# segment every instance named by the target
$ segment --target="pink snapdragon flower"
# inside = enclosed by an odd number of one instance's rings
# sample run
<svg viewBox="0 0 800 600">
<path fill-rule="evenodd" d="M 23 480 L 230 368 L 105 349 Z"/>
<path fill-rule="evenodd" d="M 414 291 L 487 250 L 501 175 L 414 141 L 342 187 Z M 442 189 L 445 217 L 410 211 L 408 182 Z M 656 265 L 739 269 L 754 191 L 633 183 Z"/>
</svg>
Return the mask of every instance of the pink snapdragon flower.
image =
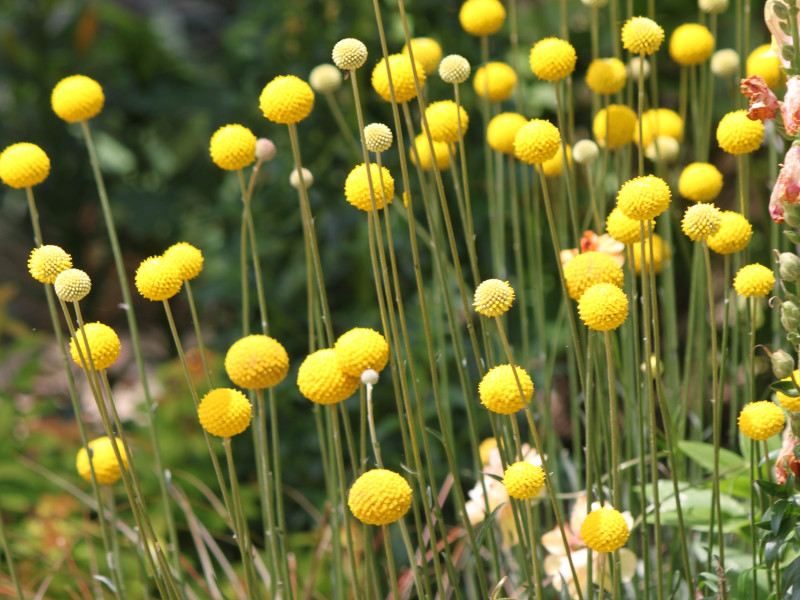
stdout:
<svg viewBox="0 0 800 600">
<path fill-rule="evenodd" d="M 786 154 L 771 194 L 769 205 L 770 216 L 775 222 L 782 223 L 784 219 L 784 204 L 800 204 L 800 146 L 792 146 Z"/>
<path fill-rule="evenodd" d="M 775 94 L 767 85 L 763 77 L 757 75 L 753 75 L 745 79 L 742 79 L 740 84 L 741 92 L 749 99 L 750 103 L 747 115 L 749 119 L 763 121 L 775 118 L 775 114 L 779 109 L 779 103 Z"/>
</svg>

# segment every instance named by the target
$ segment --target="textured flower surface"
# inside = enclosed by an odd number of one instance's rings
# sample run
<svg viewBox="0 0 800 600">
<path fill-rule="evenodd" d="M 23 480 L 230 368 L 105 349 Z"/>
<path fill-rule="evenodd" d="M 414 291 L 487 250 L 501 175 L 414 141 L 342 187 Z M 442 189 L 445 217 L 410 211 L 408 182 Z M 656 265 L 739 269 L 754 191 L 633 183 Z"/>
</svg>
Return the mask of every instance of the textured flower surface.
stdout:
<svg viewBox="0 0 800 600">
<path fill-rule="evenodd" d="M 50 284 L 54 283 L 58 275 L 62 272 L 72 267 L 72 259 L 70 255 L 59 246 L 51 245 L 45 245 L 34 249 L 31 253 L 28 263 L 28 268 L 31 275 L 34 279 L 42 283 Z"/>
<path fill-rule="evenodd" d="M 532 47 L 529 57 L 530 68 L 538 78 L 547 81 L 557 81 L 568 77 L 574 70 L 577 59 L 577 55 L 575 49 L 568 41 L 553 37 L 540 40 Z"/>
<path fill-rule="evenodd" d="M 764 441 L 781 432 L 785 424 L 785 415 L 782 409 L 771 401 L 765 400 L 750 403 L 741 410 L 738 419 L 738 425 L 743 435 L 755 441 Z"/>
<path fill-rule="evenodd" d="M 180 273 L 180 277 L 184 280 L 190 280 L 198 276 L 203 267 L 204 259 L 201 250 L 186 242 L 178 242 L 166 250 L 162 256 L 165 261 L 170 262 L 177 268 Z"/>
<path fill-rule="evenodd" d="M 105 100 L 102 88 L 98 82 L 88 77 L 81 75 L 74 75 L 65 78 L 58 82 L 51 93 L 51 105 L 54 111 L 60 118 L 69 123 L 84 121 L 92 118 L 101 112 Z"/>
<path fill-rule="evenodd" d="M 777 391 L 776 396 L 778 401 L 783 408 L 790 412 L 800 412 L 800 395 L 796 396 L 791 396 Z M 794 379 L 800 383 L 800 370 L 794 370 Z M 782 379 L 783 382 L 787 382 L 792 381 L 792 376 Z"/>
<path fill-rule="evenodd" d="M 464 108 L 449 100 L 430 103 L 425 111 L 425 115 L 430 131 L 431 138 L 436 142 L 451 143 L 459 142 L 459 127 L 460 125 L 462 135 L 467 131 L 469 120 L 467 113 Z"/>
<path fill-rule="evenodd" d="M 763 121 L 774 118 L 776 112 L 780 109 L 780 105 L 775 94 L 767 85 L 764 79 L 758 75 L 753 75 L 741 81 L 740 90 L 745 97 L 749 99 L 749 105 L 747 116 L 752 120 Z"/>
<path fill-rule="evenodd" d="M 508 282 L 497 279 L 489 279 L 483 281 L 475 290 L 473 306 L 478 313 L 488 317 L 500 316 L 509 310 L 514 300 L 515 295 L 513 289 Z"/>
<path fill-rule="evenodd" d="M 493 412 L 501 414 L 512 414 L 525 407 L 532 397 L 534 390 L 533 382 L 527 372 L 523 368 L 506 364 L 495 367 L 486 373 L 479 384 L 478 389 L 481 403 Z M 523 396 L 521 396 L 517 382 L 517 377 L 522 390 Z"/>
<path fill-rule="evenodd" d="M 585 80 L 588 87 L 597 94 L 606 95 L 614 94 L 620 92 L 625 86 L 627 79 L 627 72 L 624 63 L 620 60 L 616 58 L 597 58 L 592 61 L 589 66 L 586 73 Z"/>
<path fill-rule="evenodd" d="M 745 110 L 738 110 L 726 114 L 721 120 L 717 127 L 716 136 L 720 148 L 726 152 L 737 155 L 750 153 L 758 149 L 762 142 L 764 134 L 764 127 L 761 122 L 749 119 Z"/>
<path fill-rule="evenodd" d="M 608 331 L 616 329 L 626 321 L 629 310 L 627 296 L 618 286 L 610 283 L 599 283 L 588 288 L 581 297 L 578 304 L 578 310 L 580 318 L 589 329 L 596 331 Z"/>
<path fill-rule="evenodd" d="M 706 26 L 694 23 L 680 25 L 671 35 L 669 43 L 669 54 L 677 63 L 683 66 L 691 66 L 701 64 L 710 58 L 715 48 L 715 41 L 713 36 Z"/>
<path fill-rule="evenodd" d="M 359 379 L 343 372 L 338 365 L 334 349 L 323 349 L 315 352 L 308 356 L 301 365 L 297 377 L 297 383 L 301 394 L 309 400 L 318 404 L 333 404 L 347 399 L 358 389 Z"/>
<path fill-rule="evenodd" d="M 364 43 L 357 39 L 353 38 L 345 38 L 335 44 L 332 51 L 332 59 L 335 65 L 341 69 L 348 71 L 360 68 L 366 61 L 368 56 L 368 52 Z"/>
<path fill-rule="evenodd" d="M 339 336 L 334 346 L 335 359 L 338 366 L 344 373 L 354 377 L 360 377 L 365 370 L 370 369 L 380 373 L 389 361 L 389 346 L 383 335 L 371 328 L 354 328 Z"/>
<path fill-rule="evenodd" d="M 671 200 L 671 194 L 668 184 L 662 179 L 652 175 L 647 175 L 631 179 L 621 186 L 617 196 L 617 205 L 629 219 L 647 220 L 655 218 L 667 209 Z"/>
<path fill-rule="evenodd" d="M 469 78 L 471 71 L 471 66 L 467 59 L 460 55 L 452 54 L 443 58 L 439 65 L 439 74 L 443 81 L 447 83 L 456 84 L 464 83 Z"/>
<path fill-rule="evenodd" d="M 522 115 L 518 113 L 506 112 L 497 115 L 490 120 L 487 130 L 487 139 L 491 148 L 502 153 L 512 155 L 514 154 L 514 140 L 519 129 L 526 124 L 528 120 Z"/>
<path fill-rule="evenodd" d="M 634 54 L 645 55 L 650 55 L 657 51 L 661 45 L 665 37 L 664 30 L 657 23 L 646 17 L 633 17 L 624 24 L 621 32 L 623 48 Z"/>
<path fill-rule="evenodd" d="M 252 417 L 252 409 L 249 399 L 241 392 L 231 388 L 218 388 L 212 390 L 205 395 L 198 406 L 198 415 L 201 426 L 210 434 L 220 437 L 232 437 L 245 431 L 249 425 Z"/>
<path fill-rule="evenodd" d="M 516 157 L 530 164 L 540 164 L 552 158 L 557 152 L 561 142 L 560 134 L 557 128 L 549 121 L 538 119 L 532 119 L 520 128 L 515 136 L 514 145 Z"/>
<path fill-rule="evenodd" d="M 787 90 L 784 96 L 784 101 L 780 104 L 785 130 L 788 135 L 793 136 L 800 132 L 800 76 L 793 76 L 787 82 Z"/>
<path fill-rule="evenodd" d="M 526 461 L 519 461 L 509 466 L 504 473 L 503 480 L 503 484 L 509 496 L 514 499 L 525 500 L 533 498 L 537 496 L 545 484 L 545 475 L 544 471 L 540 466 L 536 466 Z"/>
<path fill-rule="evenodd" d="M 289 367 L 289 357 L 283 346 L 275 339 L 265 335 L 249 335 L 235 342 L 228 351 L 225 358 L 225 369 L 229 377 L 234 384 L 245 389 L 262 389 L 272 387 L 279 383 L 286 377 Z"/>
<path fill-rule="evenodd" d="M 459 14 L 459 20 L 464 30 L 473 35 L 478 36 L 487 36 L 496 33 L 502 26 L 506 17 L 506 11 L 502 4 L 499 0 L 467 0 L 461 7 Z"/>
<path fill-rule="evenodd" d="M 581 535 L 587 546 L 596 552 L 612 552 L 624 546 L 627 541 L 630 532 L 627 522 L 621 513 L 615 509 L 607 507 L 602 507 L 589 512 L 581 527 Z"/>
<path fill-rule="evenodd" d="M 366 166 L 362 163 L 351 171 L 345 182 L 345 195 L 347 202 L 363 211 L 368 212 L 372 210 L 372 197 L 370 193 L 370 178 L 374 195 L 376 209 L 382 209 L 385 203 L 391 203 L 394 192 L 394 180 L 386 167 L 378 167 L 375 163 L 370 163 L 369 180 Z"/>
<path fill-rule="evenodd" d="M 703 241 L 717 233 L 721 226 L 721 212 L 715 205 L 708 203 L 699 203 L 688 208 L 684 214 L 681 225 L 683 233 L 693 241 Z"/>
<path fill-rule="evenodd" d="M 608 216 L 606 222 L 606 230 L 611 237 L 626 245 L 630 245 L 640 241 L 641 237 L 641 221 L 626 216 L 619 207 L 615 207 Z M 654 231 L 655 222 L 650 220 L 649 228 Z M 645 223 L 645 229 L 649 225 Z"/>
<path fill-rule="evenodd" d="M 314 105 L 314 93 L 309 84 L 294 75 L 276 77 L 264 87 L 259 100 L 261 111 L 267 119 L 274 122 L 284 124 L 292 124 L 300 122 L 309 115 Z"/>
<path fill-rule="evenodd" d="M 593 121 L 592 131 L 600 146 L 607 145 L 610 150 L 617 149 L 633 141 L 633 136 L 637 123 L 636 113 L 625 105 L 612 104 L 598 112 Z"/>
<path fill-rule="evenodd" d="M 738 212 L 730 211 L 722 211 L 720 222 L 720 227 L 717 233 L 708 238 L 707 243 L 709 248 L 719 254 L 729 254 L 741 251 L 747 246 L 753 234 L 753 230 L 752 226 L 748 220 Z"/>
<path fill-rule="evenodd" d="M 412 490 L 404 478 L 397 473 L 384 469 L 373 469 L 362 474 L 354 483 L 350 490 L 348 497 L 348 505 L 353 515 L 360 521 L 369 525 L 387 525 L 396 521 L 403 517 L 410 508 L 412 500 Z"/>
<path fill-rule="evenodd" d="M 86 352 L 86 345 L 80 329 L 76 331 L 70 342 L 70 353 L 76 365 L 83 367 L 81 356 L 89 369 L 92 365 L 99 371 L 106 369 L 115 363 L 120 354 L 121 346 L 119 338 L 112 328 L 104 324 L 97 322 L 85 324 L 84 330 L 90 353 L 90 357 Z"/>
<path fill-rule="evenodd" d="M 772 191 L 769 203 L 769 212 L 771 217 L 775 222 L 782 223 L 784 219 L 784 208 L 786 204 L 792 205 L 800 203 L 800 146 L 793 145 L 787 152 Z"/>
<path fill-rule="evenodd" d="M 388 57 L 388 61 L 396 101 L 400 103 L 407 102 L 415 98 L 417 94 L 414 78 L 415 71 L 420 89 L 424 86 L 426 79 L 425 71 L 420 63 L 415 59 L 415 65 L 412 71 L 412 62 L 409 56 L 405 54 L 393 54 Z M 385 101 L 391 102 L 391 91 L 389 85 L 389 77 L 387 73 L 386 59 L 381 59 L 372 70 L 371 82 L 374 89 Z"/>
<path fill-rule="evenodd" d="M 98 485 L 112 485 L 121 478 L 122 472 L 111 442 L 109 437 L 101 437 L 88 442 L 88 447 L 91 454 L 91 466 L 90 464 L 89 453 L 86 448 L 81 448 L 77 453 L 76 467 L 80 476 L 88 482 L 92 483 L 92 468 L 93 468 Z M 127 457 L 121 440 L 116 437 L 115 442 L 125 469 L 128 469 Z"/>
<path fill-rule="evenodd" d="M 161 257 L 151 257 L 143 260 L 136 272 L 135 279 L 135 284 L 140 294 L 147 299 L 153 301 L 160 301 L 167 300 L 179 292 L 183 282 L 179 268 L 172 262 Z"/>
<path fill-rule="evenodd" d="M 91 291 L 91 281 L 87 273 L 79 269 L 70 268 L 59 273 L 55 280 L 54 285 L 55 292 L 59 299 L 65 302 L 77 302 L 83 299 Z"/>
<path fill-rule="evenodd" d="M 37 145 L 25 142 L 20 142 L 7 147 L 0 154 L 0 180 L 11 187 L 19 189 L 37 185 L 46 179 L 50 171 L 50 161 L 46 153 Z"/>
<path fill-rule="evenodd" d="M 253 163 L 256 158 L 256 136 L 247 128 L 238 124 L 231 124 L 219 128 L 212 136 L 210 142 L 210 154 L 213 161 L 220 168 L 234 171 L 245 167 Z"/>
<path fill-rule="evenodd" d="M 489 62 L 486 66 L 478 68 L 473 79 L 473 87 L 478 96 L 483 97 L 488 97 L 491 102 L 501 102 L 510 98 L 518 79 L 516 72 L 510 65 L 502 62 Z"/>
<path fill-rule="evenodd" d="M 393 134 L 391 129 L 383 123 L 372 123 L 364 127 L 365 144 L 368 151 L 379 153 L 388 150 L 391 146 L 393 142 Z"/>
<path fill-rule="evenodd" d="M 619 287 L 623 286 L 624 275 L 619 263 L 605 253 L 595 251 L 581 252 L 564 266 L 564 275 L 569 296 L 575 300 L 579 300 L 586 290 L 597 283 L 608 283 Z"/>
<path fill-rule="evenodd" d="M 415 60 L 420 63 L 428 76 L 434 73 L 437 69 L 442 58 L 442 50 L 441 46 L 436 40 L 426 37 L 412 38 L 410 44 Z M 408 50 L 409 44 L 405 44 L 402 50 L 402 54 L 409 54 Z"/>
<path fill-rule="evenodd" d="M 719 170 L 713 165 L 709 163 L 699 162 L 694 162 L 685 167 L 681 173 L 678 185 L 679 191 L 682 196 L 688 199 L 698 202 L 708 202 L 715 199 L 719 194 L 723 186 L 723 177 Z"/>
<path fill-rule="evenodd" d="M 749 297 L 757 297 L 766 296 L 772 291 L 775 281 L 774 274 L 772 270 L 760 264 L 755 263 L 742 267 L 738 272 L 734 280 L 734 287 L 738 295 Z"/>
</svg>

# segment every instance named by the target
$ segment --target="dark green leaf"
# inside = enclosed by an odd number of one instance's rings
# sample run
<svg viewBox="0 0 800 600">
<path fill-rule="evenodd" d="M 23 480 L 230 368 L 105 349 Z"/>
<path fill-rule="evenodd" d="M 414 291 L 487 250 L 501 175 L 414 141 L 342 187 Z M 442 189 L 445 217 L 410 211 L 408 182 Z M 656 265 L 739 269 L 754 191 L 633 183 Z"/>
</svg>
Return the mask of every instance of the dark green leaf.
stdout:
<svg viewBox="0 0 800 600">
<path fill-rule="evenodd" d="M 780 485 L 766 480 L 756 480 L 756 482 L 761 489 L 772 497 L 787 499 L 791 495 L 784 485 Z"/>
</svg>

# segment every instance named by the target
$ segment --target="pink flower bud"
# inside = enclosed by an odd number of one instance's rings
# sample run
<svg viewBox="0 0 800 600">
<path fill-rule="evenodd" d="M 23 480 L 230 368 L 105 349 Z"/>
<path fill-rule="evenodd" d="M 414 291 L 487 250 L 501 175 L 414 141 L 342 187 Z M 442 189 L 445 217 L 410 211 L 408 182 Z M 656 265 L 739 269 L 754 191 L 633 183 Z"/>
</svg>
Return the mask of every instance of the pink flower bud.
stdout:
<svg viewBox="0 0 800 600">
<path fill-rule="evenodd" d="M 256 142 L 256 157 L 259 161 L 266 162 L 272 160 L 276 154 L 276 148 L 273 142 L 266 138 L 259 138 Z"/>
</svg>

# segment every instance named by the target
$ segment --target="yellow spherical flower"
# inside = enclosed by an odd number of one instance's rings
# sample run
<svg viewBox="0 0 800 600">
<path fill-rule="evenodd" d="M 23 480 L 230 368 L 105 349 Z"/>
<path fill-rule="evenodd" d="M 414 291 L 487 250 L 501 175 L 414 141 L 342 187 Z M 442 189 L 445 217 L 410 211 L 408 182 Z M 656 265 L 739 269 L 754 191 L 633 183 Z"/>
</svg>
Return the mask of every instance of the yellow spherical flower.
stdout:
<svg viewBox="0 0 800 600">
<path fill-rule="evenodd" d="M 609 283 L 619 287 L 623 286 L 624 275 L 621 267 L 614 259 L 604 253 L 593 251 L 589 251 L 578 254 L 564 266 L 564 275 L 569 296 L 575 300 L 579 300 L 586 290 L 597 283 Z"/>
<path fill-rule="evenodd" d="M 487 139 L 491 148 L 502 153 L 512 155 L 514 154 L 514 140 L 519 129 L 527 123 L 527 119 L 519 113 L 507 112 L 494 116 L 489 123 L 487 130 Z"/>
<path fill-rule="evenodd" d="M 493 102 L 501 102 L 510 98 L 518 79 L 517 75 L 514 69 L 506 63 L 500 62 L 490 62 L 484 67 L 478 68 L 473 79 L 473 87 L 476 93 L 480 97 L 485 97 L 488 95 L 489 100 Z"/>
<path fill-rule="evenodd" d="M 309 115 L 314 105 L 314 93 L 309 84 L 294 75 L 276 77 L 264 87 L 259 100 L 261 110 L 265 117 L 271 121 L 283 124 L 290 124 L 297 123 Z"/>
<path fill-rule="evenodd" d="M 625 65 L 622 61 L 616 58 L 599 58 L 593 60 L 588 67 L 585 78 L 587 86 L 594 92 L 598 94 L 605 95 L 615 94 L 621 91 L 625 86 L 627 79 L 627 73 Z"/>
<path fill-rule="evenodd" d="M 498 444 L 496 438 L 492 437 L 486 439 L 481 442 L 478 449 L 482 466 L 486 466 L 489 462 L 489 453 L 494 449 L 498 448 Z"/>
<path fill-rule="evenodd" d="M 692 23 L 679 26 L 670 37 L 669 46 L 669 54 L 679 65 L 686 66 L 698 65 L 709 59 L 715 49 L 715 40 L 708 28 L 699 24 Z"/>
<path fill-rule="evenodd" d="M 233 383 L 245 389 L 263 389 L 275 386 L 286 377 L 289 367 L 289 357 L 283 346 L 275 339 L 265 335 L 250 335 L 236 341 L 227 352 L 224 363 L 226 372 Z"/>
<path fill-rule="evenodd" d="M 558 128 L 548 121 L 539 119 L 532 119 L 520 128 L 515 136 L 514 147 L 516 157 L 529 164 L 540 164 L 552 158 L 560 148 L 561 138 Z"/>
<path fill-rule="evenodd" d="M 622 185 L 617 196 L 617 204 L 626 216 L 633 219 L 644 220 L 653 219 L 665 211 L 671 200 L 671 194 L 668 184 L 662 179 L 652 175 L 647 175 L 634 178 Z"/>
<path fill-rule="evenodd" d="M 587 546 L 596 552 L 613 552 L 626 544 L 630 533 L 627 522 L 618 510 L 608 507 L 601 507 L 590 512 L 581 525 L 580 535 Z"/>
<path fill-rule="evenodd" d="M 612 283 L 599 283 L 588 288 L 579 299 L 578 309 L 580 318 L 589 329 L 596 331 L 608 331 L 616 329 L 624 323 L 627 318 L 629 310 L 627 297 L 621 289 Z"/>
<path fill-rule="evenodd" d="M 353 328 L 339 337 L 334 346 L 335 360 L 340 370 L 353 377 L 360 377 L 365 370 L 370 369 L 380 373 L 389 361 L 389 346 L 383 335 L 371 328 Z"/>
<path fill-rule="evenodd" d="M 87 273 L 79 269 L 66 269 L 57 276 L 54 283 L 54 287 L 57 297 L 65 302 L 77 302 L 81 300 L 88 294 L 91 289 L 91 281 Z"/>
<path fill-rule="evenodd" d="M 693 241 L 704 241 L 718 232 L 721 225 L 721 212 L 717 207 L 710 203 L 699 203 L 688 208 L 684 214 L 681 224 L 682 230 L 687 237 Z"/>
<path fill-rule="evenodd" d="M 50 171 L 50 161 L 46 153 L 38 146 L 32 143 L 22 142 L 7 147 L 0 155 L 0 178 L 5 184 L 17 189 L 35 186 L 46 179 Z"/>
<path fill-rule="evenodd" d="M 94 368 L 99 371 L 106 369 L 115 363 L 120 353 L 121 347 L 120 340 L 112 328 L 104 324 L 97 322 L 85 324 L 84 330 L 91 356 L 87 355 L 83 334 L 80 330 L 76 331 L 70 342 L 70 352 L 75 364 L 82 367 L 81 357 L 82 355 L 87 367 L 91 367 L 93 362 Z"/>
<path fill-rule="evenodd" d="M 775 281 L 774 274 L 772 270 L 758 263 L 754 263 L 743 267 L 739 270 L 734 280 L 734 288 L 738 295 L 749 297 L 755 297 L 766 296 L 772 291 Z"/>
<path fill-rule="evenodd" d="M 439 43 L 432 38 L 424 37 L 410 39 L 410 44 L 415 60 L 419 62 L 427 75 L 431 75 L 436 71 L 442 58 L 442 49 Z M 408 48 L 409 44 L 405 44 L 401 53 L 408 55 Z"/>
<path fill-rule="evenodd" d="M 560 176 L 563 170 L 563 162 L 564 164 L 562 148 L 560 145 L 554 157 L 542 163 L 542 172 L 546 177 L 553 178 Z M 567 145 L 566 147 L 567 153 L 567 162 L 570 167 L 572 166 L 572 151 L 571 146 Z"/>
<path fill-rule="evenodd" d="M 515 295 L 514 291 L 507 281 L 503 281 L 498 279 L 489 279 L 482 282 L 475 290 L 473 306 L 478 313 L 487 317 L 493 317 L 502 315 L 509 310 L 513 302 Z"/>
<path fill-rule="evenodd" d="M 577 58 L 576 49 L 567 41 L 552 36 L 541 40 L 532 47 L 529 57 L 529 61 L 532 72 L 540 79 L 553 82 L 566 78 L 574 71 Z"/>
<path fill-rule="evenodd" d="M 621 33 L 623 48 L 634 54 L 645 55 L 650 55 L 657 51 L 661 45 L 665 37 L 664 30 L 657 23 L 650 19 L 645 17 L 632 17 L 624 25 Z"/>
<path fill-rule="evenodd" d="M 419 157 L 420 165 L 424 171 L 430 171 L 433 167 L 433 163 L 431 158 L 430 147 L 426 136 L 423 132 L 415 138 L 415 145 L 416 153 Z M 440 142 L 433 142 L 434 153 L 437 165 L 440 170 L 446 170 L 450 165 L 450 154 L 448 150 L 448 144 Z M 416 159 L 413 149 L 409 149 L 410 158 L 415 165 Z"/>
<path fill-rule="evenodd" d="M 142 261 L 135 274 L 135 284 L 140 294 L 147 299 L 153 301 L 167 300 L 178 293 L 182 285 L 183 280 L 179 269 L 173 262 L 160 257 L 151 257 Z"/>
<path fill-rule="evenodd" d="M 543 469 L 526 461 L 520 461 L 511 465 L 505 470 L 503 478 L 503 484 L 507 492 L 510 497 L 519 500 L 524 500 L 536 497 L 542 489 L 545 483 L 545 474 Z"/>
<path fill-rule="evenodd" d="M 534 390 L 533 382 L 527 372 L 520 367 L 505 364 L 493 368 L 486 373 L 479 384 L 478 389 L 481 403 L 493 412 L 500 414 L 512 414 L 525 407 L 532 397 Z M 517 377 L 522 391 L 522 397 L 517 384 Z"/>
<path fill-rule="evenodd" d="M 611 237 L 620 242 L 626 245 L 630 245 L 640 241 L 641 237 L 640 220 L 630 218 L 625 215 L 619 207 L 615 207 L 608 216 L 606 222 L 606 230 Z M 649 226 L 652 231 L 655 226 L 655 222 L 651 219 Z M 648 225 L 646 222 L 645 229 Z"/>
<path fill-rule="evenodd" d="M 227 438 L 237 435 L 245 431 L 249 425 L 252 417 L 252 407 L 247 397 L 240 391 L 230 388 L 218 388 L 212 390 L 205 395 L 198 406 L 198 415 L 201 426 L 212 435 Z"/>
<path fill-rule="evenodd" d="M 348 202 L 361 210 L 368 212 L 372 210 L 372 200 L 366 166 L 362 163 L 351 171 L 345 182 L 345 195 Z M 391 203 L 394 192 L 394 180 L 386 167 L 378 167 L 375 163 L 370 163 L 370 176 L 373 188 L 376 209 L 384 208 L 384 203 Z M 380 186 L 383 181 L 383 188 Z"/>
<path fill-rule="evenodd" d="M 764 441 L 781 432 L 785 424 L 785 415 L 782 409 L 770 401 L 764 400 L 763 401 L 751 402 L 742 409 L 738 418 L 738 425 L 743 435 L 755 441 Z"/>
<path fill-rule="evenodd" d="M 671 258 L 671 253 L 670 248 L 666 245 L 661 237 L 653 233 L 652 258 L 653 270 L 654 274 L 660 274 L 663 269 L 664 263 Z M 641 274 L 642 269 L 641 250 L 641 246 L 640 242 L 635 242 L 632 246 L 632 251 L 634 258 L 634 268 L 637 275 Z M 645 265 L 649 266 L 651 262 L 650 251 L 650 244 L 649 239 L 645 241 L 644 249 L 645 255 Z"/>
<path fill-rule="evenodd" d="M 393 140 L 393 134 L 391 129 L 383 123 L 371 123 L 364 128 L 365 145 L 368 151 L 379 153 L 387 150 L 391 147 Z"/>
<path fill-rule="evenodd" d="M 608 149 L 615 150 L 633 141 L 633 136 L 637 122 L 636 113 L 627 106 L 612 104 L 598 112 L 593 121 L 593 133 L 599 145 L 603 146 L 608 145 Z"/>
<path fill-rule="evenodd" d="M 397 473 L 383 469 L 373 469 L 362 474 L 354 483 L 350 490 L 348 497 L 348 505 L 353 515 L 360 521 L 369 525 L 387 525 L 396 521 L 403 517 L 411 507 L 412 499 L 412 490 L 404 478 Z"/>
<path fill-rule="evenodd" d="M 238 124 L 231 124 L 219 128 L 212 136 L 210 142 L 210 154 L 213 161 L 217 166 L 223 169 L 233 171 L 241 169 L 253 163 L 256 158 L 256 136 L 247 128 Z"/>
<path fill-rule="evenodd" d="M 415 70 L 420 89 L 424 86 L 426 79 L 426 74 L 419 61 L 415 59 L 415 66 L 412 72 L 412 63 L 409 56 L 405 54 L 389 55 L 388 60 L 396 101 L 400 103 L 412 100 L 417 94 L 414 79 Z M 391 95 L 386 65 L 386 59 L 381 59 L 373 70 L 371 80 L 372 85 L 376 92 L 387 102 L 391 102 Z"/>
<path fill-rule="evenodd" d="M 718 143 L 721 149 L 728 153 L 736 155 L 745 154 L 756 151 L 761 145 L 764 134 L 764 126 L 761 121 L 748 119 L 746 110 L 737 110 L 726 114 L 721 120 L 717 128 L 716 134 Z"/>
<path fill-rule="evenodd" d="M 304 397 L 318 404 L 333 404 L 344 400 L 351 396 L 358 388 L 360 382 L 359 378 L 346 374 L 338 365 L 334 349 L 325 349 L 317 351 L 306 357 L 299 369 L 297 379 L 298 388 Z"/>
<path fill-rule="evenodd" d="M 34 279 L 42 283 L 50 284 L 54 283 L 58 275 L 63 271 L 72 267 L 72 259 L 70 255 L 59 246 L 51 245 L 45 245 L 34 249 L 31 253 L 28 263 L 28 268 L 30 273 Z"/>
<path fill-rule="evenodd" d="M 468 78 L 471 72 L 471 67 L 467 59 L 462 56 L 455 54 L 444 57 L 441 61 L 439 67 L 439 74 L 443 81 L 447 83 L 456 84 L 464 83 Z"/>
<path fill-rule="evenodd" d="M 89 454 L 86 448 L 81 448 L 77 453 L 76 467 L 79 475 L 88 482 L 92 483 L 92 468 L 94 472 L 98 485 L 112 485 L 120 479 L 122 474 L 111 440 L 107 437 L 101 437 L 88 442 L 88 447 L 91 453 L 91 464 L 90 466 Z M 125 469 L 128 469 L 127 457 L 122 442 L 118 437 L 114 439 Z"/>
<path fill-rule="evenodd" d="M 707 202 L 715 199 L 723 188 L 723 179 L 722 175 L 714 165 L 707 163 L 695 162 L 684 168 L 680 176 L 678 185 L 680 194 L 686 198 L 698 202 Z"/>
<path fill-rule="evenodd" d="M 51 105 L 54 111 L 60 118 L 69 123 L 84 121 L 92 118 L 101 112 L 105 100 L 102 88 L 98 82 L 88 77 L 81 75 L 73 75 L 63 79 L 54 87 L 51 97 Z"/>
<path fill-rule="evenodd" d="M 790 396 L 778 391 L 776 394 L 778 401 L 783 408 L 790 412 L 800 412 L 800 396 Z M 794 378 L 798 381 L 800 381 L 800 370 L 794 370 Z M 792 381 L 792 377 L 788 377 L 781 380 L 784 382 L 788 382 Z"/>
<path fill-rule="evenodd" d="M 501 28 L 506 17 L 506 13 L 505 9 L 499 0 L 467 0 L 461 7 L 459 14 L 459 20 L 464 30 L 469 33 L 476 36 L 487 36 L 495 33 Z"/>
<path fill-rule="evenodd" d="M 771 50 L 771 44 L 764 44 L 753 50 L 748 56 L 746 60 L 746 76 L 759 75 L 764 79 L 768 87 L 775 88 L 784 78 L 781 69 L 780 60 L 778 56 L 774 54 L 764 55 Z"/>
<path fill-rule="evenodd" d="M 467 113 L 464 108 L 449 100 L 431 103 L 425 110 L 425 115 L 430 131 L 431 138 L 436 142 L 451 143 L 459 142 L 459 125 L 460 124 L 462 135 L 467 131 L 469 120 Z"/>
<path fill-rule="evenodd" d="M 203 267 L 204 259 L 201 251 L 197 248 L 185 242 L 179 242 L 167 249 L 162 255 L 163 259 L 171 263 L 178 269 L 182 280 L 190 280 L 198 276 Z"/>
<path fill-rule="evenodd" d="M 652 109 L 645 112 L 642 119 L 642 142 L 645 148 L 651 144 L 654 140 L 660 136 L 666 136 L 671 137 L 680 142 L 683 138 L 684 128 L 684 123 L 680 116 L 676 112 L 669 109 L 661 108 L 657 109 Z M 634 143 L 639 144 L 639 122 L 637 121 L 633 134 L 633 139 Z"/>
<path fill-rule="evenodd" d="M 335 44 L 332 53 L 332 59 L 335 65 L 342 70 L 350 71 L 360 68 L 366 61 L 368 54 L 367 48 L 360 40 L 353 38 L 345 38 Z"/>
<path fill-rule="evenodd" d="M 710 249 L 720 254 L 729 254 L 741 251 L 747 246 L 751 238 L 753 231 L 752 226 L 746 218 L 738 212 L 730 211 L 723 211 L 721 215 L 720 227 L 717 233 L 707 239 L 707 244 Z"/>
</svg>

